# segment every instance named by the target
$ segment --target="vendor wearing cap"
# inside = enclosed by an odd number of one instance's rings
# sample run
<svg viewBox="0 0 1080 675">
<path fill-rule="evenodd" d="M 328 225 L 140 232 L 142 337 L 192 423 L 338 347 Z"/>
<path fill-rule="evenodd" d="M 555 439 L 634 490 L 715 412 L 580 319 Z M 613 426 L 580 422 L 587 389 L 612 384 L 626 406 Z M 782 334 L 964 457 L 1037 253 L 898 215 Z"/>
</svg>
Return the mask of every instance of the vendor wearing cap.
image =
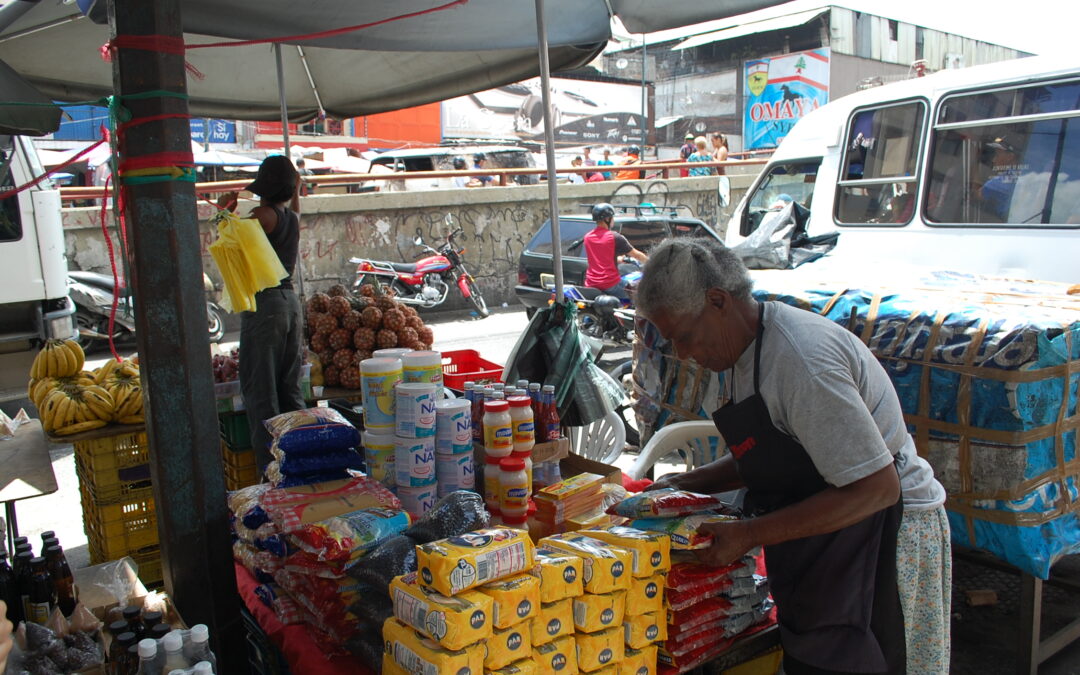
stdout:
<svg viewBox="0 0 1080 675">
<path fill-rule="evenodd" d="M 260 165 L 256 179 L 245 189 L 260 196 L 260 204 L 251 211 L 250 217 L 257 219 L 288 274 L 278 286 L 262 290 L 255 295 L 256 311 L 242 313 L 239 352 L 239 378 L 258 466 L 260 473 L 271 460 L 269 449 L 271 438 L 262 421 L 284 412 L 300 409 L 305 405 L 300 386 L 303 322 L 300 301 L 293 288 L 292 277 L 298 257 L 299 239 L 299 173 L 287 157 L 275 155 L 266 158 Z M 235 210 L 237 192 L 223 195 L 218 204 Z"/>
</svg>

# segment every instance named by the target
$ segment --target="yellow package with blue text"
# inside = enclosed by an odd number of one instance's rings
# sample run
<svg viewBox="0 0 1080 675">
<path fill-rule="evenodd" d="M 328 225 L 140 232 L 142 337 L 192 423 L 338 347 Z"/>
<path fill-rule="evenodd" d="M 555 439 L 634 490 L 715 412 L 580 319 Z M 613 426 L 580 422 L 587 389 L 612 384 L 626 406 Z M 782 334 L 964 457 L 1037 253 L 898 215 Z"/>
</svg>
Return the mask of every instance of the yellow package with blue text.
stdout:
<svg viewBox="0 0 1080 675">
<path fill-rule="evenodd" d="M 653 643 L 667 639 L 667 617 L 665 612 L 655 612 L 624 618 L 624 641 L 627 647 L 640 649 Z"/>
<path fill-rule="evenodd" d="M 486 643 L 487 652 L 483 662 L 484 670 L 496 670 L 530 655 L 532 651 L 531 633 L 532 629 L 532 620 L 525 620 L 503 630 L 496 629 Z"/>
<path fill-rule="evenodd" d="M 578 666 L 579 670 L 585 672 L 593 672 L 609 666 L 616 665 L 624 659 L 625 648 L 621 626 L 607 630 L 591 633 L 577 633 L 575 637 Z"/>
<path fill-rule="evenodd" d="M 566 533 L 553 535 L 541 539 L 539 544 L 547 548 L 552 548 L 579 556 L 583 561 L 583 584 L 585 592 L 601 594 L 630 588 L 631 570 L 633 555 L 626 549 L 608 544 L 599 540 L 577 534 Z"/>
<path fill-rule="evenodd" d="M 648 578 L 633 578 L 630 589 L 627 593 L 626 608 L 626 615 L 635 616 L 649 612 L 663 612 L 664 591 L 666 579 L 664 574 L 658 574 Z"/>
<path fill-rule="evenodd" d="M 591 594 L 587 593 L 573 599 L 573 615 L 575 627 L 578 631 L 590 633 L 621 625 L 624 619 L 627 591 L 618 591 L 606 594 Z"/>
<path fill-rule="evenodd" d="M 649 577 L 657 573 L 667 572 L 670 568 L 670 537 L 666 534 L 651 532 L 624 526 L 612 526 L 604 528 L 593 528 L 580 531 L 579 534 L 593 538 L 627 549 L 633 553 L 632 575 L 638 578 Z"/>
<path fill-rule="evenodd" d="M 393 604 L 395 617 L 437 642 L 440 646 L 452 650 L 460 649 L 491 636 L 493 628 L 493 602 L 491 598 L 475 590 L 465 591 L 454 596 L 446 596 L 421 586 L 417 580 L 417 573 L 413 572 L 406 575 L 395 577 L 390 584 L 389 591 Z"/>
<path fill-rule="evenodd" d="M 533 656 L 537 666 L 537 675 L 574 675 L 579 672 L 577 661 L 575 636 L 564 636 L 535 649 Z"/>
<path fill-rule="evenodd" d="M 645 647 L 639 650 L 627 648 L 625 652 L 624 660 L 619 664 L 618 675 L 656 675 L 657 651 L 657 646 L 653 644 Z"/>
<path fill-rule="evenodd" d="M 527 532 L 505 527 L 479 530 L 418 546 L 416 550 L 420 583 L 445 595 L 451 595 L 494 581 L 529 571 L 534 567 L 534 545 Z"/>
<path fill-rule="evenodd" d="M 542 604 L 540 612 L 537 617 L 533 619 L 532 639 L 534 648 L 552 641 L 565 635 L 572 635 L 574 631 L 573 598 L 566 598 L 553 603 Z"/>
<path fill-rule="evenodd" d="M 484 666 L 484 643 L 478 643 L 461 650 L 446 650 L 433 641 L 420 635 L 409 626 L 392 617 L 383 624 L 383 637 L 386 654 L 391 655 L 394 662 L 409 673 L 481 673 Z"/>
<path fill-rule="evenodd" d="M 540 608 L 540 580 L 528 573 L 485 584 L 474 591 L 493 599 L 493 624 L 496 629 L 504 629 L 537 615 Z"/>
<path fill-rule="evenodd" d="M 578 596 L 584 592 L 583 583 L 583 558 L 561 551 L 540 546 L 536 548 L 535 555 L 537 564 L 531 572 L 540 579 L 540 595 L 542 603 L 551 603 L 566 598 Z"/>
</svg>

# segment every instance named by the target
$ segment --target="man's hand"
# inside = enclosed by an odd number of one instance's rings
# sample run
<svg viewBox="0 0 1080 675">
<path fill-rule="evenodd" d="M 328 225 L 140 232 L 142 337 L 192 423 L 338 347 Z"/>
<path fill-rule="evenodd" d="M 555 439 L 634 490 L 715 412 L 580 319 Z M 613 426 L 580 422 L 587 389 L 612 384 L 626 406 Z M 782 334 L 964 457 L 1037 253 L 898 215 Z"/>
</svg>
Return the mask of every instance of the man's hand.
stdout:
<svg viewBox="0 0 1080 675">
<path fill-rule="evenodd" d="M 713 566 L 721 567 L 732 563 L 758 544 L 752 541 L 750 520 L 735 520 L 727 522 L 708 523 L 702 524 L 697 531 L 702 534 L 709 534 L 713 536 L 713 542 L 708 548 L 695 551 L 696 556 L 700 562 Z"/>
</svg>

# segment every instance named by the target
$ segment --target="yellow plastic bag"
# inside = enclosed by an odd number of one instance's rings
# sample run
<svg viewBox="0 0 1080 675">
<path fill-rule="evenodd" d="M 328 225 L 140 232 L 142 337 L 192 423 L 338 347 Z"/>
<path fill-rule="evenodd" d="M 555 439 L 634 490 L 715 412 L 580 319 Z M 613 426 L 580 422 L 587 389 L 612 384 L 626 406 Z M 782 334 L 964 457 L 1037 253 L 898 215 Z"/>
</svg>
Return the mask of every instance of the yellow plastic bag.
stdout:
<svg viewBox="0 0 1080 675">
<path fill-rule="evenodd" d="M 243 219 L 228 211 L 222 211 L 217 215 L 218 239 L 209 246 L 209 251 L 222 276 L 224 289 L 222 305 L 229 312 L 255 311 L 255 293 L 264 289 L 277 286 L 288 274 L 270 243 L 257 219 Z"/>
</svg>

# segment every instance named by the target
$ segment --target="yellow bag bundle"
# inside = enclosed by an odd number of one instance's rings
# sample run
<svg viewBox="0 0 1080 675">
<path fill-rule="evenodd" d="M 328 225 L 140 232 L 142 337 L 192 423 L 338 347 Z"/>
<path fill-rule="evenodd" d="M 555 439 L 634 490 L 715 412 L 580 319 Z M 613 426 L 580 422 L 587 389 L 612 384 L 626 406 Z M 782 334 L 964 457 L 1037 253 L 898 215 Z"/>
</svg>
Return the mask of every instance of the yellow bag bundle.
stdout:
<svg viewBox="0 0 1080 675">
<path fill-rule="evenodd" d="M 217 217 L 218 239 L 209 246 L 209 251 L 222 276 L 224 289 L 222 305 L 229 312 L 256 311 L 254 294 L 266 288 L 277 286 L 288 274 L 267 238 L 257 219 L 243 219 L 228 211 L 222 210 Z"/>
</svg>

